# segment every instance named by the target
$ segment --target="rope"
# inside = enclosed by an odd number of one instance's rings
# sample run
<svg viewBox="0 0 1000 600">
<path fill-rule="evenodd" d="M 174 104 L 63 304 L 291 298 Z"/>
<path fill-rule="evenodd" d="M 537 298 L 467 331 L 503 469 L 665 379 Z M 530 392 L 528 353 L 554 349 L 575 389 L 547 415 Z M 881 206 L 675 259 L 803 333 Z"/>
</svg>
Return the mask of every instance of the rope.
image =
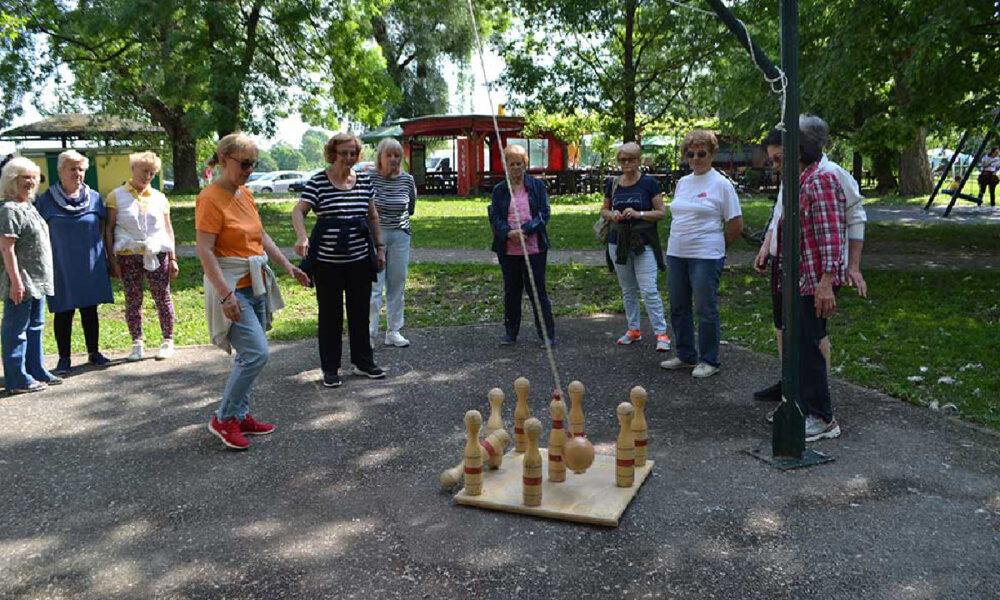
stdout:
<svg viewBox="0 0 1000 600">
<path fill-rule="evenodd" d="M 485 65 L 483 46 L 479 35 L 477 22 L 474 12 L 472 0 L 467 0 L 467 4 L 471 23 L 473 30 L 482 73 L 497 142 L 502 154 L 504 149 L 490 87 L 490 83 Z M 556 392 L 563 398 L 561 382 L 552 347 L 548 334 L 543 315 L 536 314 L 542 325 L 541 329 L 547 357 L 555 385 Z M 527 250 L 525 235 L 519 237 L 526 268 L 531 286 L 531 291 L 534 303 L 533 309 L 539 314 L 542 310 L 538 290 Z M 501 155 L 506 180 L 511 197 L 511 207 L 515 212 L 515 217 L 520 224 L 524 222 L 517 206 L 513 201 L 513 188 L 505 157 Z"/>
</svg>

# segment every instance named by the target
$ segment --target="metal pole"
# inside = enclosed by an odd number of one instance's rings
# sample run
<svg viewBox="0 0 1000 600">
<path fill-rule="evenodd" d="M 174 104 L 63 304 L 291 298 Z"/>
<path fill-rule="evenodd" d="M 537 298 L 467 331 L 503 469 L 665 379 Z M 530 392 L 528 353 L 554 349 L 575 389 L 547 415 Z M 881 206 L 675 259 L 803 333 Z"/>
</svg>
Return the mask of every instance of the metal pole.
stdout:
<svg viewBox="0 0 1000 600">
<path fill-rule="evenodd" d="M 949 217 L 952 210 L 959 197 L 961 192 L 971 175 L 972 171 L 979 162 L 986 148 L 992 133 L 1000 122 L 1000 110 L 996 110 L 996 115 L 990 127 L 987 131 L 960 183 L 959 188 L 952 198 L 942 217 Z"/>
<path fill-rule="evenodd" d="M 804 416 L 799 407 L 799 341 L 800 337 L 799 250 L 800 236 L 799 223 L 799 127 L 798 22 L 798 0 L 781 0 L 781 44 L 782 68 L 787 79 L 784 119 L 786 130 L 783 136 L 782 178 L 783 186 L 782 276 L 783 324 L 782 403 L 774 416 L 772 435 L 772 456 L 776 459 L 802 460 L 805 446 Z"/>
<path fill-rule="evenodd" d="M 969 130 L 966 130 L 961 138 L 943 170 L 940 178 L 923 210 L 928 211 L 932 205 L 936 196 L 943 185 L 946 178 L 951 174 L 953 166 L 962 150 L 969 135 Z M 956 195 L 961 190 L 955 190 Z"/>
</svg>

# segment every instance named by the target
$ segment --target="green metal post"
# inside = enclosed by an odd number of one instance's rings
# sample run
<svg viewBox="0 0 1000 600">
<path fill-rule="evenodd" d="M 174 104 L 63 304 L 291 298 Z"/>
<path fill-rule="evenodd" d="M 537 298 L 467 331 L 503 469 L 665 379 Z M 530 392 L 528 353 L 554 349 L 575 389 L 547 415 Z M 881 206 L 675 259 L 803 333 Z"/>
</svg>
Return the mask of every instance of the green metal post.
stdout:
<svg viewBox="0 0 1000 600">
<path fill-rule="evenodd" d="M 772 456 L 776 459 L 802 460 L 804 450 L 804 417 L 799 407 L 799 341 L 800 337 L 799 250 L 800 237 L 799 224 L 799 111 L 798 40 L 798 0 L 781 0 L 781 62 L 787 81 L 784 115 L 785 132 L 783 136 L 782 178 L 783 186 L 782 276 L 783 326 L 782 403 L 775 414 L 772 432 Z"/>
</svg>

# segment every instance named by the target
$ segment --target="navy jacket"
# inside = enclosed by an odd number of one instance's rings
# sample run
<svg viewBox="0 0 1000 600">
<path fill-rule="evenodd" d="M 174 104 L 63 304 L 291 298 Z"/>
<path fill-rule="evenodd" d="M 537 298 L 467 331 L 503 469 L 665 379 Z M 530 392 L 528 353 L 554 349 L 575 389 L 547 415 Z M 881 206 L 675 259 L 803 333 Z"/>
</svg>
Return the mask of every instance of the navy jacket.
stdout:
<svg viewBox="0 0 1000 600">
<path fill-rule="evenodd" d="M 528 196 L 531 220 L 525 224 L 521 228 L 525 234 L 537 234 L 539 250 L 548 250 L 550 246 L 546 229 L 546 225 L 550 217 L 550 207 L 547 193 L 544 182 L 525 174 L 524 181 Z M 491 204 L 489 208 L 489 217 L 493 233 L 493 239 L 492 250 L 499 255 L 506 255 L 506 243 L 508 234 L 512 228 L 508 223 L 508 216 L 510 208 L 511 196 L 507 182 L 503 181 L 495 186 L 492 191 Z"/>
</svg>

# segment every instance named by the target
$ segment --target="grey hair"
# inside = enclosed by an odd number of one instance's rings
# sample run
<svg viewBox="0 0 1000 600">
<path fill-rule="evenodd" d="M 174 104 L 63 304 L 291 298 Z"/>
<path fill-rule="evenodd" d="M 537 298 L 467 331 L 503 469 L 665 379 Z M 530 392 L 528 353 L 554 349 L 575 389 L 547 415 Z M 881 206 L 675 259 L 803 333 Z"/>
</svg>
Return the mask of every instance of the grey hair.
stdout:
<svg viewBox="0 0 1000 600">
<path fill-rule="evenodd" d="M 84 155 L 74 150 L 67 150 L 58 155 L 57 170 L 62 170 L 65 165 L 70 162 L 75 163 L 83 163 L 85 170 L 89 168 L 89 159 Z"/>
<path fill-rule="evenodd" d="M 27 158 L 18 156 L 7 162 L 0 173 L 0 194 L 3 198 L 13 200 L 17 198 L 18 178 L 22 175 L 28 173 L 34 173 L 40 176 L 40 169 L 38 165 Z"/>
<path fill-rule="evenodd" d="M 806 165 L 817 162 L 821 159 L 824 147 L 829 143 L 829 128 L 826 122 L 818 116 L 807 114 L 802 114 L 799 119 L 800 139 L 800 161 Z"/>
</svg>

